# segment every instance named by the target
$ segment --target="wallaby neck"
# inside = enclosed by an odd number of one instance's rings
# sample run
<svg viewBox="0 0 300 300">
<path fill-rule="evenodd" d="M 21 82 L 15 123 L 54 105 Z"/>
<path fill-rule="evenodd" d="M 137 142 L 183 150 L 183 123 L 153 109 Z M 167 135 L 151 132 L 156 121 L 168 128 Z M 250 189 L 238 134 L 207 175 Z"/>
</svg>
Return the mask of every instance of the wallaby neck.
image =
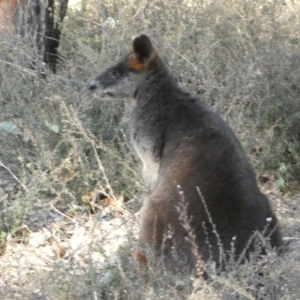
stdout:
<svg viewBox="0 0 300 300">
<path fill-rule="evenodd" d="M 147 102 L 157 95 L 161 95 L 169 92 L 173 89 L 178 87 L 176 80 L 171 74 L 167 67 L 163 64 L 161 64 L 154 69 L 147 72 L 143 77 L 137 86 L 137 88 L 134 97 L 138 102 Z"/>
</svg>

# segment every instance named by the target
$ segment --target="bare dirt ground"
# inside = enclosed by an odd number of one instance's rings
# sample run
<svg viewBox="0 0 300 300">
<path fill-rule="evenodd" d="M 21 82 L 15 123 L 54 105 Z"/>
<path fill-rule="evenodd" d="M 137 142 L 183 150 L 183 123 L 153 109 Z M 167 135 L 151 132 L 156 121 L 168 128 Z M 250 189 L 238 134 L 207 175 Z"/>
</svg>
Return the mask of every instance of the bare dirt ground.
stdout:
<svg viewBox="0 0 300 300">
<path fill-rule="evenodd" d="M 13 239 L 9 233 L 6 243 L 2 248 L 2 255 L 0 259 L 0 299 L 49 299 L 43 293 L 41 286 L 49 284 L 49 282 L 43 283 L 48 275 L 56 280 L 61 276 L 60 281 L 66 279 L 66 274 L 84 274 L 92 265 L 96 273 L 102 274 L 101 278 L 104 282 L 111 280 L 111 269 L 118 265 L 118 257 L 117 252 L 122 245 L 129 249 L 137 234 L 137 216 L 129 209 L 121 205 L 121 201 L 117 201 L 113 206 L 103 207 L 100 202 L 95 214 L 85 211 L 84 207 L 76 207 L 77 215 L 71 217 L 59 211 L 59 203 L 54 203 L 46 199 L 36 199 L 33 209 L 29 214 L 28 218 L 22 227 L 20 237 Z M 19 190 L 18 183 L 4 170 L 0 170 L 0 184 L 2 195 L 7 195 L 13 200 L 14 196 Z M 73 289 L 72 293 L 76 299 L 85 299 L 86 289 L 79 285 L 77 290 Z M 127 207 L 132 206 L 132 202 L 128 201 Z M 53 299 L 58 296 L 53 293 Z M 63 295 L 61 299 L 66 299 Z"/>
</svg>

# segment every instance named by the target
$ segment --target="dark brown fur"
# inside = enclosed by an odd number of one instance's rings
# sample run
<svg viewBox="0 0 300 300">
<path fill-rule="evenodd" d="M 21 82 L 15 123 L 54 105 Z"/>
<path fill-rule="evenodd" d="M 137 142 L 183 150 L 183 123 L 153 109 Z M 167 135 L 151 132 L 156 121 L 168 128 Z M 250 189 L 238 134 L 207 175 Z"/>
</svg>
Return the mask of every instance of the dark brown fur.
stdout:
<svg viewBox="0 0 300 300">
<path fill-rule="evenodd" d="M 99 96 L 108 95 L 115 97 L 133 96 L 136 101 L 131 123 L 131 137 L 132 143 L 143 165 L 143 177 L 150 193 L 142 210 L 139 249 L 135 256 L 143 268 L 147 263 L 148 251 L 152 252 L 157 259 L 161 258 L 167 269 L 174 269 L 185 266 L 188 272 L 195 266 L 195 257 L 191 248 L 191 233 L 194 234 L 198 252 L 204 261 L 213 261 L 220 267 L 228 258 L 233 246 L 235 250 L 234 256 L 236 260 L 245 250 L 245 257 L 255 248 L 254 241 L 245 249 L 249 240 L 256 231 L 269 238 L 272 247 L 281 248 L 282 240 L 277 220 L 266 196 L 260 192 L 254 171 L 236 136 L 223 119 L 199 98 L 181 89 L 155 50 L 147 36 L 141 35 L 133 41 L 133 52 L 96 77 L 89 87 Z M 181 218 L 184 213 L 181 208 L 185 205 L 191 231 L 187 232 L 182 223 Z M 172 255 L 176 251 L 176 257 Z"/>
</svg>

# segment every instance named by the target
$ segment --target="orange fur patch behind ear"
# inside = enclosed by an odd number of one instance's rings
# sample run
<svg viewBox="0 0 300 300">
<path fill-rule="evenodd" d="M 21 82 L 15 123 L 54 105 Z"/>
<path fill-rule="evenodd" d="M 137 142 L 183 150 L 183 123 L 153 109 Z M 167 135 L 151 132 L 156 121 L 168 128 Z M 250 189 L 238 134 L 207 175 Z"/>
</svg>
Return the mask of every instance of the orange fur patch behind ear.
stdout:
<svg viewBox="0 0 300 300">
<path fill-rule="evenodd" d="M 135 55 L 131 56 L 128 62 L 129 67 L 133 70 L 137 72 L 142 72 L 148 68 L 148 64 L 150 63 L 141 63 Z"/>
</svg>

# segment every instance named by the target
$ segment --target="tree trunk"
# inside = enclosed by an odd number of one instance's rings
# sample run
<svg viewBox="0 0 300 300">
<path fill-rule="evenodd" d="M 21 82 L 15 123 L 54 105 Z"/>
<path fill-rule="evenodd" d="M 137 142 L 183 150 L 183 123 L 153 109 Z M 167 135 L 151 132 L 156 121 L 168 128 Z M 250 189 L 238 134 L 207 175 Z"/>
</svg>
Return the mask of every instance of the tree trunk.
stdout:
<svg viewBox="0 0 300 300">
<path fill-rule="evenodd" d="M 67 10 L 68 0 L 60 0 L 58 10 L 56 13 L 55 8 L 55 0 L 48 0 L 48 6 L 46 10 L 45 19 L 45 37 L 44 42 L 45 46 L 44 55 L 44 62 L 49 65 L 53 72 L 56 73 L 56 66 L 58 58 L 58 49 L 61 35 L 63 20 L 66 14 Z"/>
<path fill-rule="evenodd" d="M 31 43 L 33 49 L 35 49 L 33 67 L 42 73 L 43 73 L 42 68 L 40 63 L 42 62 L 47 65 L 55 74 L 58 57 L 58 50 L 61 34 L 63 20 L 67 11 L 68 0 L 19 0 L 19 7 L 17 17 L 17 29 L 25 39 Z"/>
</svg>

